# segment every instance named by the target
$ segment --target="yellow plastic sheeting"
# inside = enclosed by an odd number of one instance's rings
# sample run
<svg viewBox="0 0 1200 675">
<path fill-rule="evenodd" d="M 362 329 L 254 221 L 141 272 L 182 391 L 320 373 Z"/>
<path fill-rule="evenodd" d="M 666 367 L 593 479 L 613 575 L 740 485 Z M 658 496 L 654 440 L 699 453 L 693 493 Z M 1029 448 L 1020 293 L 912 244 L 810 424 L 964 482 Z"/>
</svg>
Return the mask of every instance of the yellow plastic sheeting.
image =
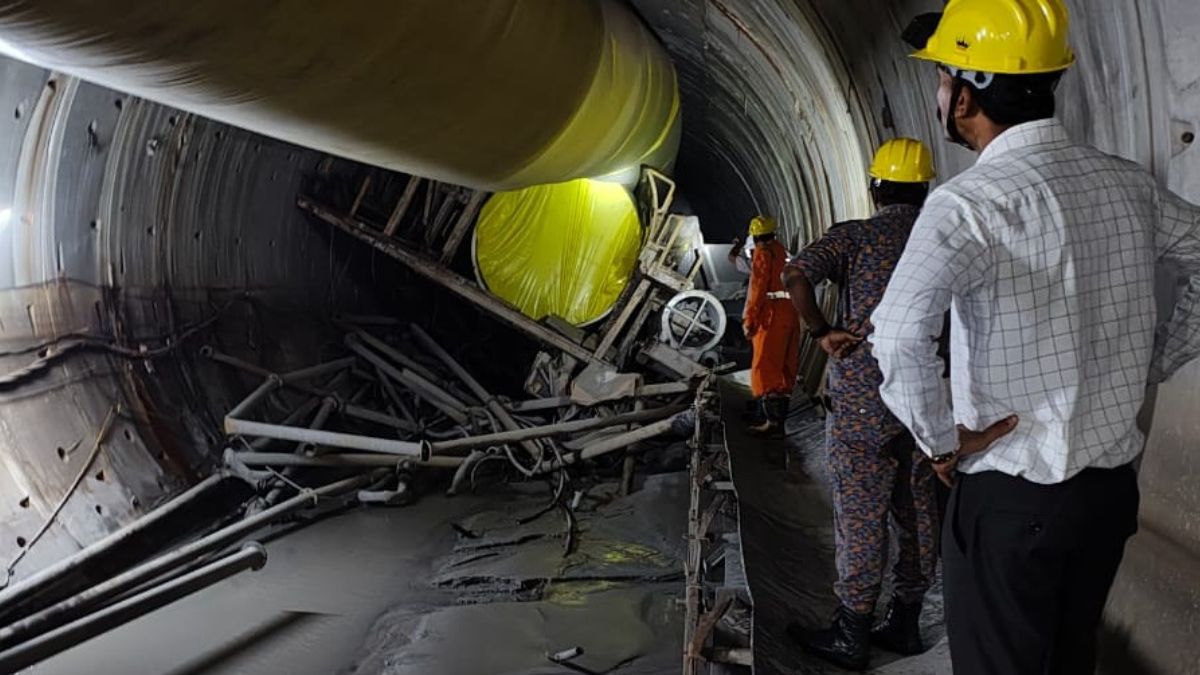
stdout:
<svg viewBox="0 0 1200 675">
<path fill-rule="evenodd" d="M 640 247 L 641 230 L 633 199 L 622 185 L 585 179 L 495 194 L 483 207 L 474 238 L 476 270 L 482 285 L 533 319 L 556 315 L 575 325 L 584 325 L 604 316 L 613 306 L 630 279 Z"/>
<path fill-rule="evenodd" d="M 615 0 L 398 0 L 390 2 L 346 2 L 342 0 L 207 0 L 201 2 L 105 0 L 0 0 L 0 52 L 269 136 L 382 167 L 491 191 L 614 175 L 633 183 L 642 164 L 669 171 L 680 139 L 679 100 L 675 71 L 666 52 L 623 2 Z"/>
</svg>

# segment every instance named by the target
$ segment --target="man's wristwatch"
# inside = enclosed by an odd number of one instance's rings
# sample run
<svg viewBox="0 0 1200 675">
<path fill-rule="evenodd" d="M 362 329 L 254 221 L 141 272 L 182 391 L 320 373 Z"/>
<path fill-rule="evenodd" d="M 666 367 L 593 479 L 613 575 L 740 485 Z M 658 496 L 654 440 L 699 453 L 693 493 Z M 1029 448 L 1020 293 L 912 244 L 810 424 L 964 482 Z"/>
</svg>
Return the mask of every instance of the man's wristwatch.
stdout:
<svg viewBox="0 0 1200 675">
<path fill-rule="evenodd" d="M 944 465 L 950 462 L 956 458 L 958 454 L 957 450 L 952 452 L 932 456 L 930 460 L 933 465 L 938 466 Z"/>
</svg>

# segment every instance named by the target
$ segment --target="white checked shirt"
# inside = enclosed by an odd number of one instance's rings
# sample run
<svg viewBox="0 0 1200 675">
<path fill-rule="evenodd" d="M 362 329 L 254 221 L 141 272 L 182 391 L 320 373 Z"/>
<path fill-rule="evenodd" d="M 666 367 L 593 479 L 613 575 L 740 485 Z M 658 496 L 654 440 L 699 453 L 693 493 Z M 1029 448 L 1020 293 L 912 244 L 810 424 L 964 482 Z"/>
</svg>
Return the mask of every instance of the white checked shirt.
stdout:
<svg viewBox="0 0 1200 675">
<path fill-rule="evenodd" d="M 1157 187 L 1153 177 L 1137 165 L 1071 142 L 1059 121 L 1043 120 L 1012 127 L 986 147 L 975 166 L 932 192 L 874 317 L 873 352 L 884 374 L 881 397 L 931 456 L 957 449 L 956 422 L 978 431 L 1014 412 L 1021 418 L 1017 428 L 983 453 L 964 459 L 959 469 L 968 472 L 995 470 L 1042 484 L 1062 482 L 1087 467 L 1114 467 L 1130 462 L 1140 453 L 1144 439 L 1134 424 L 1148 382 L 1164 379 L 1200 352 L 1200 209 Z M 1156 331 L 1153 280 L 1157 262 L 1173 262 L 1190 282 L 1180 296 L 1173 316 Z M 947 307 L 951 310 L 952 412 L 940 379 L 942 368 L 935 345 Z"/>
</svg>

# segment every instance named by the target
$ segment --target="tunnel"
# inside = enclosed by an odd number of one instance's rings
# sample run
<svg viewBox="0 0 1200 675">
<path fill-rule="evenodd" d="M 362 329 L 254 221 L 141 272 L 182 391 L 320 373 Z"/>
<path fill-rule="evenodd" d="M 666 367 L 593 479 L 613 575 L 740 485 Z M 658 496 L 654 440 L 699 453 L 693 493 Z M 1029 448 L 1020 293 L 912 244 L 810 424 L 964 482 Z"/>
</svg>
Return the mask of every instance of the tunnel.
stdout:
<svg viewBox="0 0 1200 675">
<path fill-rule="evenodd" d="M 390 131 L 387 78 L 339 83 L 336 72 L 317 84 L 339 93 L 271 115 L 254 106 L 255 84 L 231 86 L 223 102 L 196 98 L 205 63 L 153 67 L 154 51 L 89 34 L 90 3 L 55 2 L 43 15 L 29 1 L 0 4 L 0 260 L 0 362 L 8 375 L 0 376 L 0 561 L 9 561 L 9 584 L 17 583 L 125 527 L 219 471 L 228 445 L 222 419 L 262 381 L 262 375 L 212 360 L 214 350 L 272 373 L 286 373 L 342 355 L 343 328 L 334 318 L 392 316 L 421 325 L 492 392 L 517 398 L 540 345 L 451 290 L 297 206 L 308 196 L 382 222 L 414 177 L 436 178 L 465 210 L 470 190 L 499 191 L 581 177 L 557 165 L 514 161 L 527 172 L 499 170 L 507 150 L 448 122 L 447 138 L 405 155 Z M 974 155 L 946 141 L 935 115 L 936 72 L 912 58 L 900 35 L 913 16 L 943 9 L 940 2 L 905 0 L 587 0 L 587 4 L 642 25 L 674 66 L 682 127 L 672 173 L 681 207 L 698 219 L 707 244 L 728 244 L 759 213 L 778 217 L 785 246 L 794 252 L 839 222 L 871 215 L 866 171 L 873 149 L 895 135 L 923 139 L 933 147 L 940 181 L 972 166 Z M 1200 108 L 1198 79 L 1200 6 L 1189 0 L 1071 0 L 1071 43 L 1079 59 L 1058 88 L 1058 115 L 1075 139 L 1146 166 L 1161 184 L 1190 200 L 1200 200 L 1200 156 L 1192 149 Z M 1102 673 L 1200 673 L 1200 650 L 1194 640 L 1200 602 L 1200 494 L 1196 454 L 1200 429 L 1200 364 L 1194 363 L 1151 395 L 1142 415 L 1149 431 L 1140 469 L 1141 518 L 1108 603 L 1100 646 Z M 299 609 L 284 620 L 310 629 L 301 656 L 287 665 L 197 660 L 193 672 L 345 672 L 359 644 L 409 641 L 367 629 L 388 604 L 366 602 L 371 616 L 334 630 Z M 306 68 L 332 57 L 325 50 L 355 50 L 356 37 L 330 34 L 266 35 Z M 367 69 L 431 68 L 426 96 L 444 95 L 467 118 L 472 88 L 487 89 L 487 80 L 438 79 L 438 63 L 392 65 L 366 55 Z M 229 487 L 187 516 L 196 532 L 248 496 L 241 487 Z M 115 659 L 112 672 L 158 672 L 171 659 Z M 364 4 L 313 2 L 322 18 L 372 13 Z M 355 534 L 388 539 L 378 523 L 326 539 L 328 547 L 353 547 Z M 571 83 L 554 82 L 530 90 L 549 110 Z M 77 651 L 41 672 L 71 672 L 97 655 Z M 826 672 L 809 663 L 786 665 L 756 662 L 754 672 Z M 534 136 L 550 116 L 516 112 L 514 125 Z M 323 598 L 353 567 L 308 580 Z M 202 40 L 205 30 L 156 24 L 162 36 Z M 436 30 L 468 40 L 453 24 L 476 12 L 459 8 Z M 221 2 L 209 25 L 239 22 L 233 3 Z M 366 659 L 355 672 L 421 672 Z M 494 672 L 465 657 L 444 672 Z M 816 383 L 824 364 L 808 355 L 801 376 Z M 164 544 L 193 533 L 173 528 L 140 545 Z M 382 546 L 367 569 L 407 553 Z M 547 36 L 538 60 L 570 41 Z M 137 58 L 161 89 L 140 86 Z M 424 533 L 417 516 L 391 524 Z M 273 85 L 304 91 L 307 85 L 284 78 Z M 601 621 L 619 621 L 621 608 L 607 607 Z M 274 76 L 266 69 L 248 73 L 246 82 Z M 453 262 L 468 277 L 465 248 Z M 1158 301 L 1166 307 L 1175 289 L 1163 287 Z M 400 634 L 415 625 L 401 611 Z"/>
</svg>

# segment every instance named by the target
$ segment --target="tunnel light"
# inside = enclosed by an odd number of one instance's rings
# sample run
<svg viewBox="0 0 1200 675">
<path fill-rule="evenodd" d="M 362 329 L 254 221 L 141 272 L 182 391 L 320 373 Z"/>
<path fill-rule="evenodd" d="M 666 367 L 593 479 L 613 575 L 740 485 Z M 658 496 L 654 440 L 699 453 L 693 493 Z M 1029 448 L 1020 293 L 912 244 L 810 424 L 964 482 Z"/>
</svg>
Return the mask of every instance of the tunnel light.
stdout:
<svg viewBox="0 0 1200 675">
<path fill-rule="evenodd" d="M 12 213 L 12 208 L 4 208 L 0 210 L 0 229 L 6 229 L 11 221 Z"/>
</svg>

